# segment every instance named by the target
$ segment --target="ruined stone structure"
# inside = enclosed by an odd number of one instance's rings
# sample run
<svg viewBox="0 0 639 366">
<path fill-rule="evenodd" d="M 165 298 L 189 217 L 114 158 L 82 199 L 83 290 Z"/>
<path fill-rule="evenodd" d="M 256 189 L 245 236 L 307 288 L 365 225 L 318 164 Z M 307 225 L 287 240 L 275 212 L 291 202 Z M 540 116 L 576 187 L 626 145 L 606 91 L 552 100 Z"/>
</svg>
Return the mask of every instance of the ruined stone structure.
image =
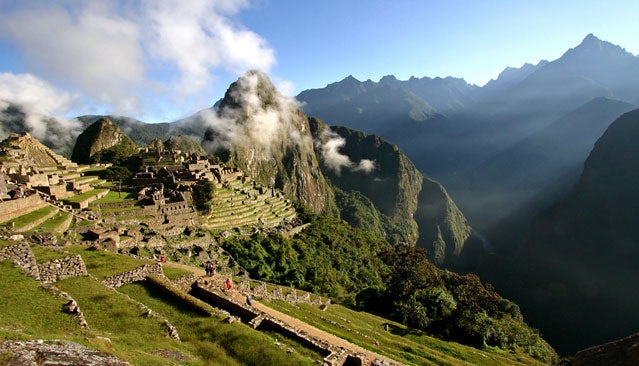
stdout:
<svg viewBox="0 0 639 366">
<path fill-rule="evenodd" d="M 40 276 L 39 269 L 36 262 L 36 259 L 29 245 L 23 242 L 18 243 L 10 246 L 0 247 L 0 260 L 12 260 L 15 265 L 23 269 L 31 277 L 36 280 L 40 280 Z"/>
<path fill-rule="evenodd" d="M 110 288 L 117 288 L 129 283 L 145 280 L 149 274 L 158 274 L 163 275 L 162 266 L 160 263 L 156 263 L 152 264 L 147 264 L 137 268 L 131 271 L 120 273 L 113 276 L 109 277 L 102 281 L 103 285 Z"/>
<path fill-rule="evenodd" d="M 84 261 L 80 255 L 72 255 L 67 257 L 53 260 L 49 262 L 42 263 L 37 265 L 40 277 L 40 281 L 47 283 L 55 282 L 66 278 L 84 276 L 88 275 Z"/>
</svg>

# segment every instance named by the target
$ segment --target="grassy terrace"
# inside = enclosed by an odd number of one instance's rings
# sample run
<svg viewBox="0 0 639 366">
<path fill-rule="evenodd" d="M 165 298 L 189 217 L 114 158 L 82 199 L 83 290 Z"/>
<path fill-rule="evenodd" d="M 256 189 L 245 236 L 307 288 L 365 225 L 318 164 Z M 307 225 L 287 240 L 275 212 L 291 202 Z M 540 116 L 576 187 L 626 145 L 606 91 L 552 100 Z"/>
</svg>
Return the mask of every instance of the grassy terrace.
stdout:
<svg viewBox="0 0 639 366">
<path fill-rule="evenodd" d="M 128 201 L 132 201 L 137 199 L 137 194 L 128 192 L 120 192 L 112 190 L 107 193 L 107 195 L 93 202 L 94 204 L 105 203 L 116 203 Z"/>
<path fill-rule="evenodd" d="M 88 273 L 94 276 L 99 280 L 103 280 L 113 275 L 123 272 L 129 271 L 139 267 L 145 264 L 151 264 L 155 262 L 151 260 L 142 260 L 103 251 L 88 250 L 84 247 L 78 246 L 71 246 L 64 248 L 69 252 L 75 254 L 80 254 L 85 262 Z"/>
<path fill-rule="evenodd" d="M 264 304 L 282 312 L 302 320 L 321 329 L 334 334 L 356 344 L 410 365 L 429 365 L 433 364 L 444 365 L 532 365 L 542 365 L 526 354 L 514 354 L 496 349 L 479 350 L 452 342 L 447 342 L 431 337 L 424 333 L 367 313 L 354 311 L 342 306 L 333 304 L 325 312 L 316 307 L 305 304 L 293 305 L 280 301 L 264 302 Z M 389 332 L 385 331 L 383 326 L 389 323 Z M 378 347 L 375 342 L 379 343 Z"/>
<path fill-rule="evenodd" d="M 58 209 L 51 206 L 46 206 L 39 209 L 33 211 L 29 213 L 18 217 L 12 220 L 15 229 L 19 229 L 31 224 L 51 214 Z"/>
<path fill-rule="evenodd" d="M 60 211 L 52 217 L 48 219 L 34 229 L 41 231 L 52 232 L 58 230 L 69 218 L 71 216 L 68 212 Z"/>
<path fill-rule="evenodd" d="M 132 298 L 145 304 L 161 315 L 167 317 L 174 326 L 179 330 L 182 343 L 195 355 L 208 361 L 204 364 L 224 365 L 313 365 L 321 356 L 300 347 L 295 347 L 296 352 L 289 354 L 283 349 L 275 345 L 275 339 L 269 335 L 258 332 L 241 323 L 226 324 L 216 317 L 204 317 L 185 307 L 180 302 L 168 297 L 160 290 L 145 283 L 136 283 L 123 286 L 119 290 Z M 282 341 L 282 337 L 278 336 L 278 340 Z"/>
<path fill-rule="evenodd" d="M 69 256 L 69 254 L 61 250 L 56 250 L 46 249 L 36 245 L 31 245 L 31 249 L 35 257 L 38 264 L 48 262 L 56 259 L 60 259 Z"/>
<path fill-rule="evenodd" d="M 78 326 L 77 320 L 72 316 L 59 311 L 66 301 L 42 288 L 39 283 L 24 274 L 20 269 L 15 267 L 11 261 L 0 261 L 0 294 L 0 308 L 2 312 L 0 319 L 0 339 L 49 339 L 62 338 L 80 341 L 84 338 L 84 332 Z"/>
<path fill-rule="evenodd" d="M 105 189 L 94 189 L 92 190 L 91 190 L 81 194 L 75 195 L 62 201 L 72 203 L 77 203 L 85 201 L 85 200 L 95 196 L 109 190 Z"/>
</svg>

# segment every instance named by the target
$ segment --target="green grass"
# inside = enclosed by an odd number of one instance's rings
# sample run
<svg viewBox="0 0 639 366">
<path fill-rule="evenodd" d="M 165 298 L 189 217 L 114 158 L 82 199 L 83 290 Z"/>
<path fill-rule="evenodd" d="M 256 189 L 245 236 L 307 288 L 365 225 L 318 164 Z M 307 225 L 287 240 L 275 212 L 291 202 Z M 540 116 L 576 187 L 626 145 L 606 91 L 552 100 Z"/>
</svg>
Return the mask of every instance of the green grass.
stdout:
<svg viewBox="0 0 639 366">
<path fill-rule="evenodd" d="M 296 306 L 280 301 L 264 302 L 264 304 L 289 315 L 293 316 L 321 329 L 336 335 L 351 342 L 384 355 L 400 362 L 412 365 L 446 364 L 453 365 L 462 364 L 485 365 L 494 365 L 541 364 L 525 354 L 512 354 L 495 348 L 484 350 L 480 350 L 452 342 L 443 341 L 416 330 L 408 328 L 402 325 L 368 313 L 355 311 L 342 306 L 333 304 L 326 311 L 322 311 L 318 308 L 307 304 L 300 304 Z M 384 327 L 385 323 L 389 323 L 389 332 L 384 331 Z M 379 342 L 379 346 L 375 345 L 375 341 Z"/>
<path fill-rule="evenodd" d="M 56 208 L 48 205 L 42 208 L 32 211 L 29 213 L 18 217 L 13 220 L 14 226 L 15 229 L 19 229 L 40 219 L 52 213 Z"/>
<path fill-rule="evenodd" d="M 76 300 L 86 319 L 92 331 L 110 339 L 112 347 L 103 349 L 104 345 L 96 344 L 101 351 L 106 351 L 137 365 L 178 365 L 179 361 L 152 355 L 150 351 L 159 349 L 179 351 L 189 356 L 188 350 L 181 343 L 166 337 L 167 331 L 162 319 L 158 317 L 142 317 L 144 312 L 136 303 L 120 293 L 106 288 L 94 280 L 87 278 L 70 278 L 58 282 L 62 290 L 68 293 Z"/>
<path fill-rule="evenodd" d="M 77 341 L 87 333 L 79 327 L 77 319 L 72 316 L 61 311 L 62 307 L 66 302 L 66 300 L 42 288 L 39 283 L 26 275 L 10 261 L 0 261 L 0 294 L 0 339 L 31 339 L 44 338 L 48 339 L 62 337 Z"/>
<path fill-rule="evenodd" d="M 191 273 L 190 271 L 180 268 L 171 267 L 167 266 L 163 266 L 163 272 L 166 277 L 170 279 L 174 279 L 188 274 Z"/>
<path fill-rule="evenodd" d="M 94 204 L 103 203 L 114 203 L 123 202 L 129 200 L 136 200 L 138 195 L 134 193 L 113 191 L 112 190 L 104 197 L 95 201 L 94 200 Z"/>
<path fill-rule="evenodd" d="M 77 203 L 82 202 L 89 198 L 94 196 L 107 190 L 105 189 L 94 189 L 84 193 L 73 196 L 63 200 L 64 202 L 73 203 Z"/>
<path fill-rule="evenodd" d="M 315 365 L 314 359 L 306 356 L 306 352 L 295 352 L 287 355 L 286 350 L 274 345 L 274 340 L 271 336 L 256 331 L 244 324 L 238 323 L 227 324 L 217 317 L 205 317 L 185 307 L 178 301 L 171 297 L 167 296 L 160 290 L 144 283 L 136 283 L 123 286 L 118 290 L 145 304 L 167 318 L 177 328 L 183 343 L 195 354 L 201 359 L 208 360 L 202 364 L 223 365 Z"/>
<path fill-rule="evenodd" d="M 143 260 L 130 257 L 124 255 L 120 255 L 104 251 L 88 250 L 84 247 L 78 246 L 70 246 L 65 248 L 67 250 L 72 253 L 81 255 L 85 263 L 88 273 L 94 276 L 99 280 L 103 280 L 113 275 L 123 272 L 129 271 L 139 267 L 145 264 L 151 264 L 155 262 L 151 260 Z"/>
<path fill-rule="evenodd" d="M 47 232 L 55 231 L 57 229 L 67 220 L 70 215 L 68 212 L 60 211 L 34 229 Z"/>
<path fill-rule="evenodd" d="M 38 264 L 52 261 L 52 260 L 64 258 L 69 256 L 69 254 L 61 250 L 46 249 L 36 245 L 31 245 L 31 249 L 35 257 Z"/>
<path fill-rule="evenodd" d="M 100 208 L 101 213 L 107 213 L 124 212 L 142 210 L 143 208 L 139 206 L 131 206 L 131 207 L 111 208 Z M 91 208 L 95 209 L 95 205 Z"/>
</svg>

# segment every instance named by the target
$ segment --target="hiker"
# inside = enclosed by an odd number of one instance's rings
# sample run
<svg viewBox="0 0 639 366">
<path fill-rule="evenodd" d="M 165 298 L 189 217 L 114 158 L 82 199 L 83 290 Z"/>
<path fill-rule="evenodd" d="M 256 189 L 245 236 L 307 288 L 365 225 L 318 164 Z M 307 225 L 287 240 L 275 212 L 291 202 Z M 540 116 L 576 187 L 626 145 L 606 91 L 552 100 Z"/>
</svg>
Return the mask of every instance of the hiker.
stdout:
<svg viewBox="0 0 639 366">
<path fill-rule="evenodd" d="M 211 277 L 212 275 L 212 265 L 210 261 L 207 261 L 206 265 L 205 263 L 205 268 L 206 276 Z"/>
<path fill-rule="evenodd" d="M 166 261 L 165 255 L 162 255 L 160 258 L 160 262 L 163 263 L 167 262 Z"/>
<path fill-rule="evenodd" d="M 225 283 L 226 289 L 226 290 L 230 290 L 232 287 L 232 281 L 230 277 L 228 277 Z"/>
<path fill-rule="evenodd" d="M 247 293 L 246 296 L 246 302 L 249 307 L 253 306 L 252 305 L 252 299 L 251 295 Z"/>
</svg>

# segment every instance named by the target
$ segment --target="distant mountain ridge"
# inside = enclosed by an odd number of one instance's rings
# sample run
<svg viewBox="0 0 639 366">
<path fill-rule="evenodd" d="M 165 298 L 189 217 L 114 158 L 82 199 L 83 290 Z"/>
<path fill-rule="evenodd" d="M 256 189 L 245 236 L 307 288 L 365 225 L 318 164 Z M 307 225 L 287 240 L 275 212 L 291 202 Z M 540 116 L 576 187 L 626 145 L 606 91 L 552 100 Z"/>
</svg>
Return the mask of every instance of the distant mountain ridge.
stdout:
<svg viewBox="0 0 639 366">
<path fill-rule="evenodd" d="M 501 183 L 501 177 L 508 181 L 522 163 L 507 153 L 545 128 L 551 136 L 554 122 L 579 110 L 596 98 L 605 98 L 627 104 L 619 114 L 632 108 L 639 97 L 639 58 L 612 44 L 590 34 L 577 46 L 567 51 L 557 60 L 524 65 L 520 68 L 507 68 L 498 77 L 480 88 L 455 78 L 435 79 L 413 77 L 405 82 L 388 75 L 377 83 L 370 81 L 360 82 L 350 77 L 321 89 L 302 91 L 297 98 L 304 102 L 304 111 L 336 125 L 342 125 L 377 134 L 402 148 L 420 170 L 444 184 L 472 222 L 477 221 L 481 230 L 486 230 L 498 219 L 498 215 L 509 202 L 508 196 L 518 192 L 506 190 L 502 197 L 495 196 L 490 182 Z M 573 133 L 581 140 L 569 142 L 582 146 L 592 144 L 597 137 L 596 132 L 587 136 L 579 130 L 589 128 L 573 122 L 570 128 L 562 133 L 565 137 Z M 417 118 L 401 99 L 393 97 L 403 92 L 414 96 L 413 105 L 431 106 L 424 118 Z M 534 195 L 557 190 L 555 177 L 544 176 L 528 195 Z M 484 168 L 500 157 L 504 162 L 497 172 L 499 177 Z M 579 166 L 586 158 L 588 151 L 583 150 L 578 154 L 572 154 L 572 166 Z M 597 131 L 601 131 L 617 116 L 609 114 Z M 417 92 L 417 83 L 423 87 L 429 86 L 429 92 Z M 346 97 L 344 90 L 357 91 L 357 96 Z M 523 208 L 513 204 L 507 211 L 518 210 Z M 539 149 L 552 149 L 552 147 L 539 145 Z M 476 179 L 486 183 L 475 186 Z M 364 105 L 363 100 L 373 101 Z M 520 204 L 526 200 L 514 200 Z M 373 111 L 384 110 L 381 114 Z"/>
</svg>

